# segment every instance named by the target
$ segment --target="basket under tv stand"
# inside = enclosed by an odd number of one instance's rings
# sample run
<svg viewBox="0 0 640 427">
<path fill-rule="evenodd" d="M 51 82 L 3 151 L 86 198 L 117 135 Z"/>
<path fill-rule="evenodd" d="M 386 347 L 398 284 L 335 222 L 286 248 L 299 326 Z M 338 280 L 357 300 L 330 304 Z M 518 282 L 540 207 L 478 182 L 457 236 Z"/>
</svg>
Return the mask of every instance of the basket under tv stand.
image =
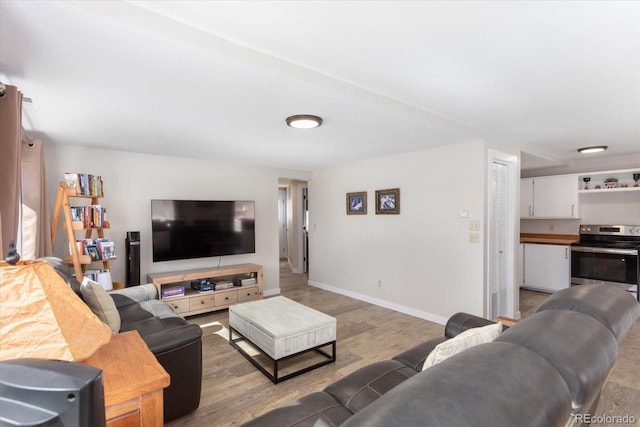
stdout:
<svg viewBox="0 0 640 427">
<path fill-rule="evenodd" d="M 157 287 L 159 299 L 168 304 L 178 313 L 184 316 L 189 316 L 224 309 L 237 303 L 263 298 L 263 266 L 255 264 L 238 264 L 219 267 L 194 269 L 148 274 L 148 279 Z M 212 281 L 221 280 L 230 280 L 253 277 L 256 283 L 252 285 L 235 286 L 231 288 L 204 292 L 199 292 L 191 288 L 191 282 L 195 280 L 208 279 Z M 184 286 L 184 295 L 163 297 L 163 289 L 171 288 L 177 286 Z"/>
</svg>

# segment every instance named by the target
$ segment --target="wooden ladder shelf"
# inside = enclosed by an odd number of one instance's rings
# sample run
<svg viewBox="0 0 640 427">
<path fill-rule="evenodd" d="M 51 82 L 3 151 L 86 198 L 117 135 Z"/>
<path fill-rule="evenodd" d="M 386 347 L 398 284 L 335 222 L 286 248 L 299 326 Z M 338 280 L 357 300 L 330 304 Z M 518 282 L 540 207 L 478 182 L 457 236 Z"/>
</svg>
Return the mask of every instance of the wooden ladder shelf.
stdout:
<svg viewBox="0 0 640 427">
<path fill-rule="evenodd" d="M 104 238 L 104 229 L 109 227 L 105 226 L 98 228 L 93 227 L 87 228 L 82 222 L 72 221 L 70 198 L 90 199 L 92 205 L 98 205 L 100 197 L 93 195 L 86 195 L 78 194 L 75 188 L 70 188 L 65 181 L 61 181 L 59 185 L 55 202 L 52 219 L 51 230 L 51 236 L 52 248 L 55 247 L 56 236 L 61 216 L 61 211 L 64 215 L 64 223 L 63 228 L 66 229 L 71 255 L 67 259 L 68 265 L 73 265 L 76 278 L 81 281 L 84 273 L 85 266 L 91 264 L 93 261 L 89 255 L 80 254 L 76 241 L 75 231 L 85 231 L 84 239 L 90 239 L 94 230 L 97 232 L 97 237 Z M 108 259 L 95 262 L 102 262 L 103 269 L 110 270 L 110 264 Z"/>
</svg>

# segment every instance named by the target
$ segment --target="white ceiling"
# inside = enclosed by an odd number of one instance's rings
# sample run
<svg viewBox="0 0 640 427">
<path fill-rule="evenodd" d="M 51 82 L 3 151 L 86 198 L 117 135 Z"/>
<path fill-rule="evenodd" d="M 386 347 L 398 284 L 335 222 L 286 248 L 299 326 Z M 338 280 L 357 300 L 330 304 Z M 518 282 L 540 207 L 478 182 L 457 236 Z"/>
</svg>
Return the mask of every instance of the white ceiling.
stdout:
<svg viewBox="0 0 640 427">
<path fill-rule="evenodd" d="M 18 86 L 35 104 L 24 109 L 25 128 L 45 140 L 139 152 L 215 159 L 310 170 L 363 157 L 374 157 L 479 139 L 522 147 L 529 155 L 523 157 L 523 167 L 542 167 L 579 161 L 578 147 L 605 144 L 610 148 L 602 157 L 622 158 L 640 153 L 640 2 L 412 1 L 173 1 L 85 2 L 0 0 L 0 80 Z M 323 116 L 324 126 L 314 130 L 288 129 L 283 119 L 298 112 Z"/>
</svg>

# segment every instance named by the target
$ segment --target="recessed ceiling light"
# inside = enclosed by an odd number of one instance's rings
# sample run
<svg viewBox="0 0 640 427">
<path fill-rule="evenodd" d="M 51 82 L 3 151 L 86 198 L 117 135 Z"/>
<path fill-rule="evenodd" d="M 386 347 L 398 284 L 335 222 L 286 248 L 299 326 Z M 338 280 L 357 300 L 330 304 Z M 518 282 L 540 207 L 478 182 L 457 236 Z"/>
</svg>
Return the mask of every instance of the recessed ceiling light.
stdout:
<svg viewBox="0 0 640 427">
<path fill-rule="evenodd" d="M 579 148 L 577 151 L 582 154 L 596 153 L 599 152 L 604 151 L 609 147 L 607 146 L 590 146 L 592 147 L 587 147 Z"/>
<path fill-rule="evenodd" d="M 319 127 L 323 123 L 323 119 L 321 117 L 313 115 L 295 115 L 286 118 L 286 122 L 288 126 L 295 128 L 302 129 L 309 129 Z"/>
</svg>

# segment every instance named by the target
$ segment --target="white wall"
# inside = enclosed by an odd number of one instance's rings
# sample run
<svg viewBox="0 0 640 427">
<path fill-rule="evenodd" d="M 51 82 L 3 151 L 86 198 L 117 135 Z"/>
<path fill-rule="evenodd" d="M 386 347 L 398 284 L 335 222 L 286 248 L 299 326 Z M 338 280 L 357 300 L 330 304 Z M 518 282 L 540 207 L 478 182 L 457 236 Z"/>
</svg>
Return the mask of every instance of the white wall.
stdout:
<svg viewBox="0 0 640 427">
<path fill-rule="evenodd" d="M 322 287 L 442 323 L 453 313 L 461 310 L 482 316 L 484 309 L 484 236 L 479 244 L 468 243 L 468 220 L 459 217 L 460 209 L 469 210 L 469 217 L 485 225 L 486 150 L 484 142 L 471 142 L 378 159 L 358 161 L 347 165 L 316 171 L 309 187 L 310 209 L 310 284 Z M 375 215 L 375 189 L 400 188 L 401 215 Z M 368 191 L 368 215 L 345 215 L 346 192 Z"/>
<path fill-rule="evenodd" d="M 45 149 L 48 193 L 53 207 L 57 185 L 64 177 L 65 172 L 89 173 L 103 176 L 105 197 L 101 201 L 106 208 L 111 227 L 104 234 L 115 242 L 118 259 L 111 263 L 113 281 L 125 282 L 125 239 L 127 231 L 141 231 L 141 280 L 145 284 L 149 272 L 173 271 L 182 269 L 208 267 L 218 265 L 219 258 L 210 258 L 152 263 L 150 199 L 256 200 L 256 253 L 221 257 L 221 266 L 249 262 L 260 264 L 264 266 L 264 290 L 279 293 L 278 232 L 278 178 L 307 179 L 311 176 L 310 172 L 230 164 L 203 160 L 149 155 L 82 147 L 48 144 Z M 64 257 L 67 253 L 66 233 L 60 228 L 53 254 Z"/>
</svg>

